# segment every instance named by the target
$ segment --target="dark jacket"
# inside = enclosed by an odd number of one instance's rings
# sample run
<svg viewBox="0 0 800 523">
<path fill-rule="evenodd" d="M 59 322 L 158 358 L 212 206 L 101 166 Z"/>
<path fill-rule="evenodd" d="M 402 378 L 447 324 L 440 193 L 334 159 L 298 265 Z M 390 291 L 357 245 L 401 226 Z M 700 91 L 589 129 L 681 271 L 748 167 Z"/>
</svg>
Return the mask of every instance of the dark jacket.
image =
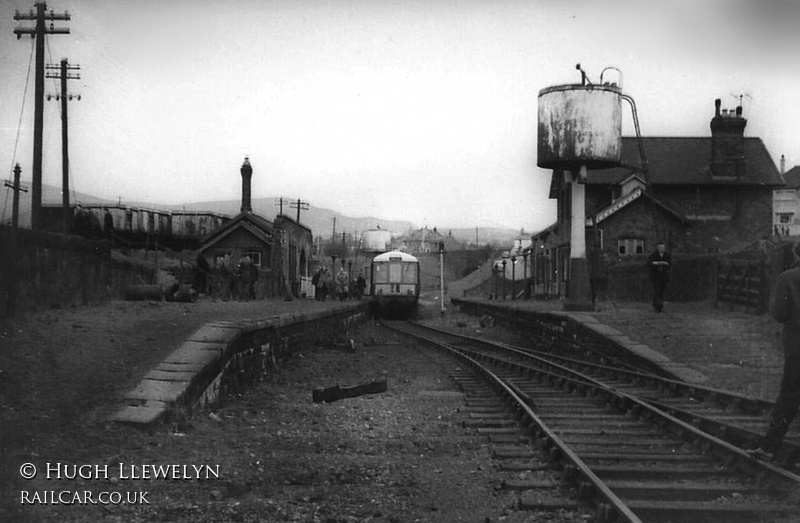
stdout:
<svg viewBox="0 0 800 523">
<path fill-rule="evenodd" d="M 792 268 L 780 274 L 770 299 L 770 313 L 777 321 L 783 324 L 783 332 L 782 336 L 785 352 L 791 351 L 800 352 L 800 265 L 795 264 Z"/>
<path fill-rule="evenodd" d="M 649 256 L 647 263 L 647 266 L 650 272 L 650 276 L 651 280 L 659 280 L 668 281 L 669 279 L 670 271 L 672 267 L 672 260 L 670 254 L 666 250 L 662 256 L 656 251 Z"/>
</svg>

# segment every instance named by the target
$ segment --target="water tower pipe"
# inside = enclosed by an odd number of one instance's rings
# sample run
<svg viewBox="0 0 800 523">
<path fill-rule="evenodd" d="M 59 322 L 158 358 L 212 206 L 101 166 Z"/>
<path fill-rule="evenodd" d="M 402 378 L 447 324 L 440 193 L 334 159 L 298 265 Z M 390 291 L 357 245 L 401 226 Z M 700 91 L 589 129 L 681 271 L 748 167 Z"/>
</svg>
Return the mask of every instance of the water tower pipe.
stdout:
<svg viewBox="0 0 800 523">
<path fill-rule="evenodd" d="M 620 94 L 621 98 L 628 102 L 631 106 L 638 147 L 642 166 L 642 170 L 645 180 L 646 191 L 650 199 L 653 223 L 653 229 L 657 242 L 660 237 L 658 225 L 657 212 L 654 193 L 650 177 L 648 162 L 645 153 L 640 128 L 637 109 L 635 102 L 631 96 L 624 94 Z"/>
</svg>

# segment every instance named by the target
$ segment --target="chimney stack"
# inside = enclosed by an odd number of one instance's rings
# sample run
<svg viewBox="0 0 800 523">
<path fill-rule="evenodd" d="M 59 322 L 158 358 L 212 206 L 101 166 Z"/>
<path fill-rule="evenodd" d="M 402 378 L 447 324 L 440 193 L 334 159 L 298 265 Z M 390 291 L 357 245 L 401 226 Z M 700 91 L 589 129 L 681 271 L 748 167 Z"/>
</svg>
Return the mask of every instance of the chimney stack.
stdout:
<svg viewBox="0 0 800 523">
<path fill-rule="evenodd" d="M 249 162 L 249 158 L 245 156 L 245 159 L 240 170 L 242 178 L 242 193 L 241 212 L 252 213 L 251 194 L 251 188 L 252 168 Z"/>
<path fill-rule="evenodd" d="M 715 99 L 715 114 L 710 123 L 712 137 L 711 146 L 711 172 L 713 177 L 730 178 L 741 178 L 744 174 L 745 163 L 744 146 L 744 131 L 747 121 L 742 115 L 742 109 L 740 105 L 734 110 L 724 110 L 720 113 L 721 99 Z"/>
</svg>

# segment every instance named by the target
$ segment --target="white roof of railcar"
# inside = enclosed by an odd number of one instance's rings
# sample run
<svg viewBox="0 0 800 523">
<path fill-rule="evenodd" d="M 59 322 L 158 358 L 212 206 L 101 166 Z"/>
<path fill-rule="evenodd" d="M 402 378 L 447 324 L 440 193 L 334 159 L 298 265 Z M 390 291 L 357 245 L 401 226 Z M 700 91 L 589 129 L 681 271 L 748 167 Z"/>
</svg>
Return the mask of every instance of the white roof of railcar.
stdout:
<svg viewBox="0 0 800 523">
<path fill-rule="evenodd" d="M 393 258 L 400 258 L 400 261 L 405 262 L 416 262 L 419 260 L 410 254 L 399 251 L 391 251 L 379 255 L 374 258 L 372 262 L 385 262 L 389 261 Z"/>
</svg>

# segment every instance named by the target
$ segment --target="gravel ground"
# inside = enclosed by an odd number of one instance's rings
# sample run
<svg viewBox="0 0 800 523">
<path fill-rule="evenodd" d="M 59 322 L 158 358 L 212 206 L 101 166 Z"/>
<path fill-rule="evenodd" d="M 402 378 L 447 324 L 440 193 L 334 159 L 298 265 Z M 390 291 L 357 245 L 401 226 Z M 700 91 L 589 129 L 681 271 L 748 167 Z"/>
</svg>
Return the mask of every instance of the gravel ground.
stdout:
<svg viewBox="0 0 800 523">
<path fill-rule="evenodd" d="M 0 324 L 0 400 L 2 455 L 0 462 L 0 521 L 306 521 L 310 522 L 525 521 L 535 516 L 513 510 L 517 496 L 498 488 L 502 478 L 494 468 L 487 440 L 461 426 L 463 399 L 448 374 L 452 364 L 427 350 L 403 343 L 369 323 L 354 335 L 356 353 L 310 347 L 281 364 L 276 372 L 238 397 L 227 398 L 216 410 L 198 413 L 185 422 L 143 430 L 107 422 L 107 416 L 117 408 L 120 396 L 195 329 L 213 319 L 270 315 L 286 308 L 332 306 L 310 302 L 199 302 L 195 304 L 115 302 L 105 307 L 50 311 Z M 311 402 L 313 388 L 357 384 L 386 377 L 389 391 L 325 404 Z M 90 492 L 94 498 L 109 491 L 132 503 L 31 505 L 21 501 L 46 500 L 61 492 Z M 135 479 L 147 465 L 174 465 L 213 471 L 208 479 Z M 68 474 L 73 465 L 91 465 L 87 477 L 74 479 L 47 477 L 47 467 Z M 35 479 L 24 481 L 19 468 L 28 462 L 40 470 Z M 545 514 L 550 521 L 570 521 L 553 514 Z"/>
<path fill-rule="evenodd" d="M 153 302 L 113 302 L 105 306 L 50 311 L 0 322 L 0 490 L 0 521 L 301 521 L 318 522 L 499 521 L 573 521 L 568 515 L 521 513 L 513 509 L 517 497 L 497 488 L 502 478 L 493 465 L 487 442 L 461 427 L 463 399 L 448 376 L 451 365 L 420 349 L 407 345 L 368 324 L 355 333 L 356 353 L 309 348 L 282 364 L 274 375 L 211 411 L 200 413 L 185 423 L 143 431 L 106 422 L 119 405 L 119 398 L 198 327 L 213 320 L 263 316 L 335 305 L 297 300 L 293 302 L 200 302 L 192 304 Z M 146 492 L 148 504 L 31 506 L 20 504 L 22 492 L 38 492 Z M 130 469 L 117 470 L 120 465 L 209 465 L 219 476 L 201 480 L 134 480 Z M 442 317 L 433 302 L 426 322 L 513 343 L 525 341 L 502 328 L 480 329 L 477 318 L 461 314 L 453 307 Z M 311 402 L 311 391 L 317 387 L 357 384 L 383 377 L 388 378 L 388 392 L 322 404 Z M 108 466 L 106 477 L 72 480 L 47 480 L 41 473 L 49 464 Z M 729 325 L 753 325 L 766 335 L 774 335 L 774 326 L 763 318 L 740 317 Z M 19 476 L 22 463 L 33 463 L 41 471 L 35 480 L 25 481 Z M 626 328 L 657 341 L 658 333 L 634 323 Z M 697 352 L 708 346 L 707 337 L 696 341 Z M 708 368 L 718 364 L 710 359 L 715 353 L 708 352 Z"/>
</svg>

